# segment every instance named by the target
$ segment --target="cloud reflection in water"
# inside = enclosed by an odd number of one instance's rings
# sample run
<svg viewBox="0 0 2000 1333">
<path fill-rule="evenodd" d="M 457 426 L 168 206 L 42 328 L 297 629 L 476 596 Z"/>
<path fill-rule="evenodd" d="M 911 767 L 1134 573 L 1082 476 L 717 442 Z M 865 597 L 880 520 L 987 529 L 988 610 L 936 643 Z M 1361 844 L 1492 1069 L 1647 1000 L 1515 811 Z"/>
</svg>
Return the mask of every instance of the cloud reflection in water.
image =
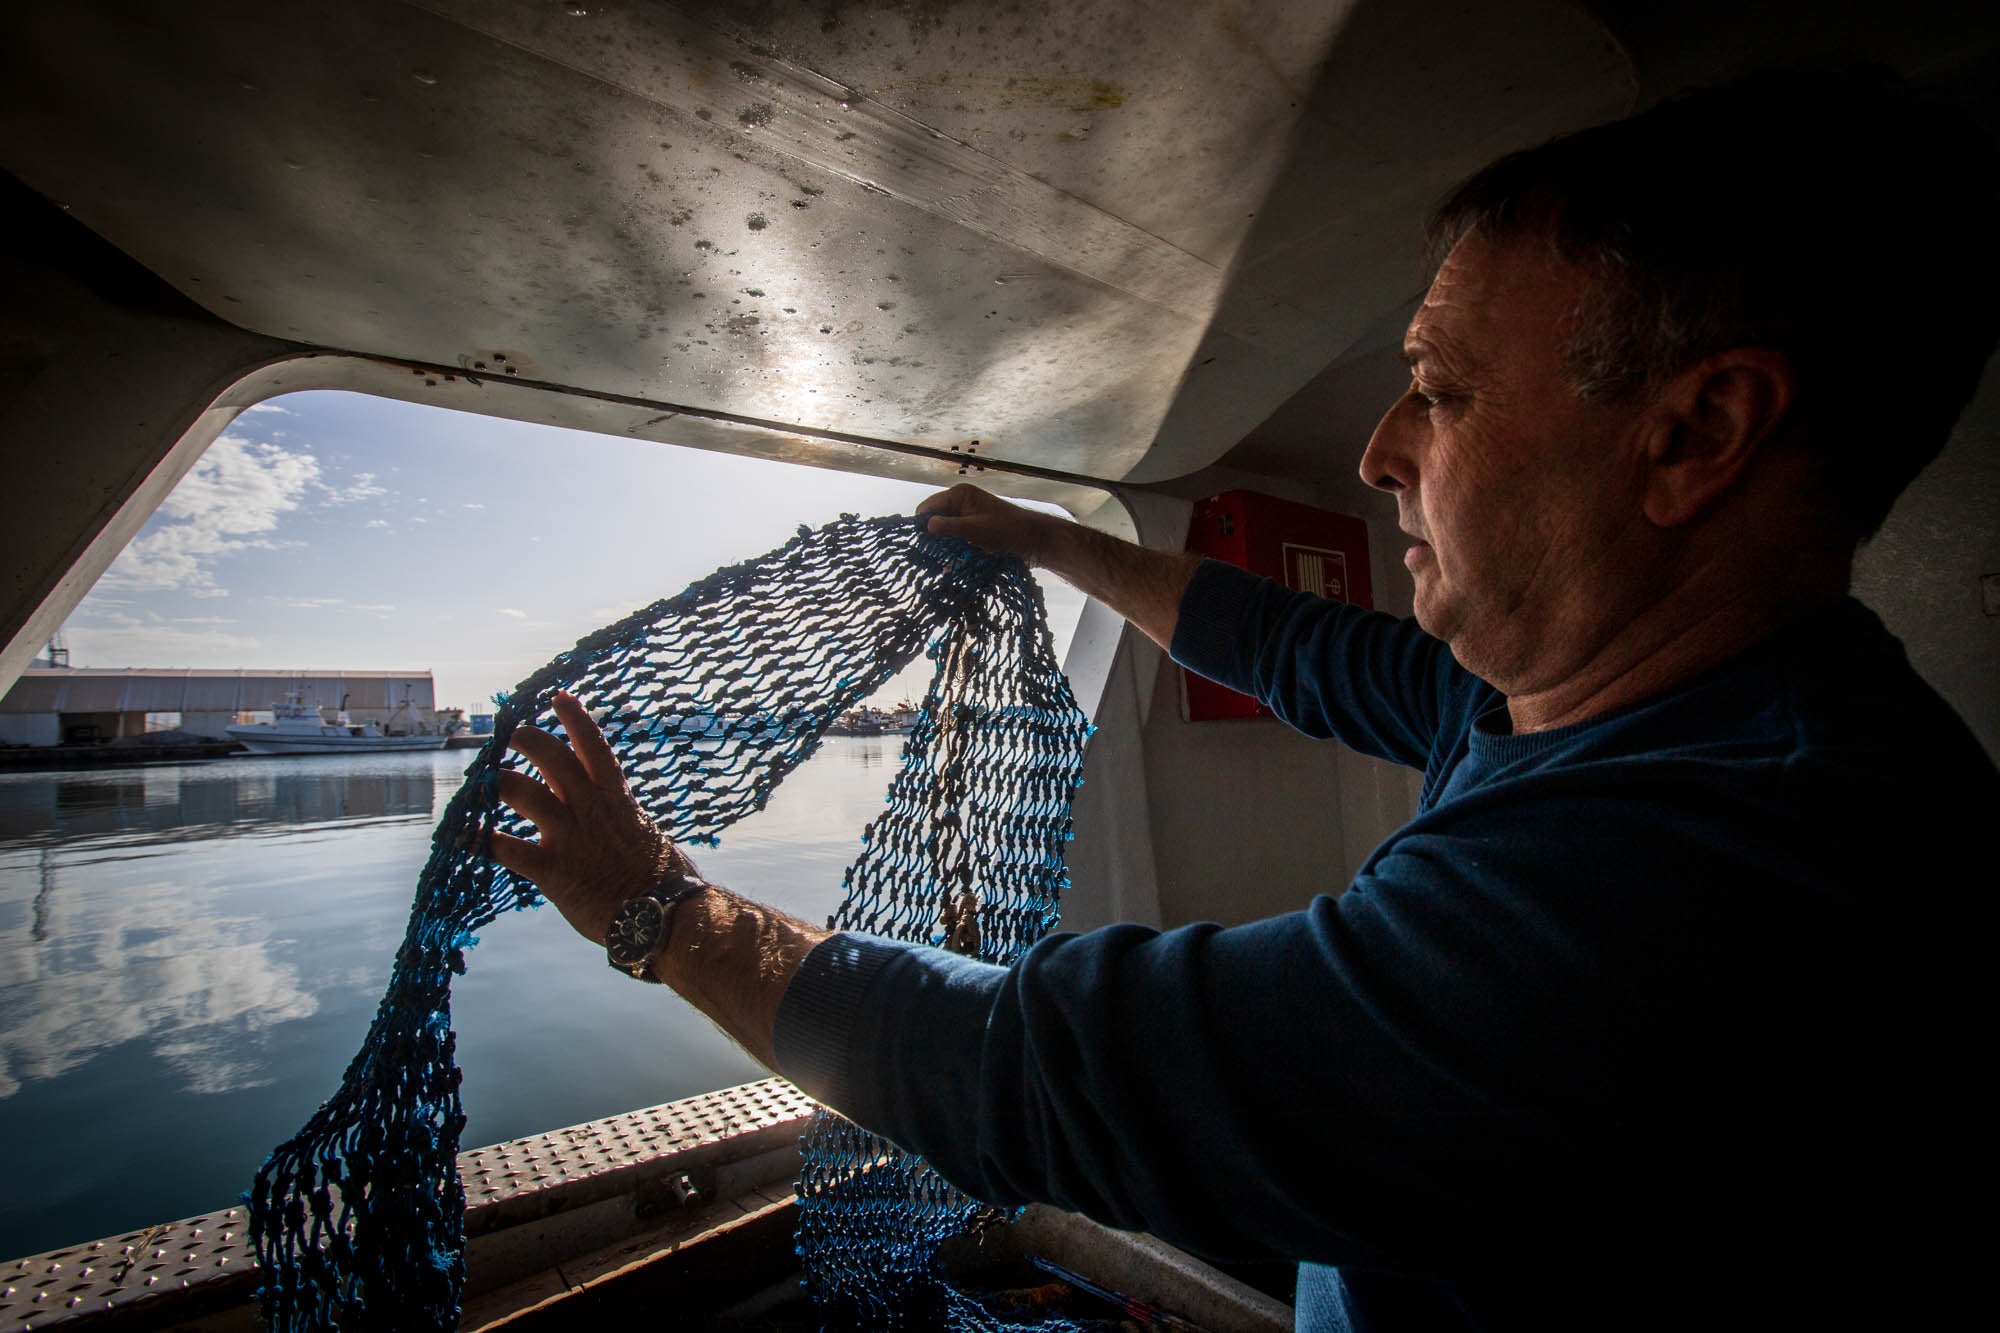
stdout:
<svg viewBox="0 0 2000 1333">
<path fill-rule="evenodd" d="M 435 765 L 378 766 L 367 758 L 331 769 L 328 761 L 231 761 L 220 765 L 14 775 L 0 779 L 0 1098 L 13 1097 L 29 1082 L 58 1078 L 112 1047 L 139 1041 L 178 1075 L 185 1091 L 216 1095 L 259 1085 L 272 1079 L 263 1033 L 278 1023 L 312 1016 L 320 1006 L 292 954 L 271 889 L 297 877 L 296 855 L 249 852 L 237 841 L 392 822 L 429 827 L 439 778 Z"/>
</svg>

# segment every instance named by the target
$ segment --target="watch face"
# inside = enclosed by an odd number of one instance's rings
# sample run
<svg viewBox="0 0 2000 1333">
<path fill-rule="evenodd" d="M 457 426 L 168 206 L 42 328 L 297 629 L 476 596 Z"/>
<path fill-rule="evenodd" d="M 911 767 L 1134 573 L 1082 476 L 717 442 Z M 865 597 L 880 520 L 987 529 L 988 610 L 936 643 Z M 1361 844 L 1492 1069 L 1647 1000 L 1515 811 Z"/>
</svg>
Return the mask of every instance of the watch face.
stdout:
<svg viewBox="0 0 2000 1333">
<path fill-rule="evenodd" d="M 636 967 L 649 959 L 659 945 L 667 913 L 661 904 L 649 897 L 639 897 L 627 901 L 618 911 L 609 927 L 606 944 L 611 963 L 622 968 Z"/>
</svg>

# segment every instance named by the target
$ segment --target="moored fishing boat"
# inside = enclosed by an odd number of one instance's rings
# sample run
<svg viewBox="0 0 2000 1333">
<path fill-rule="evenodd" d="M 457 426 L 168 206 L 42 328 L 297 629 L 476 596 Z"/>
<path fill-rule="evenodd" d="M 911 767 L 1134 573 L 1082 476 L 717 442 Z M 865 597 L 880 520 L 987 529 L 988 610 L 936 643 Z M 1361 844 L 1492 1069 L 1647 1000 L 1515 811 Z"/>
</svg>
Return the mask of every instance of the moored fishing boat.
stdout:
<svg viewBox="0 0 2000 1333">
<path fill-rule="evenodd" d="M 227 734 L 254 754 L 280 755 L 287 754 L 367 753 L 390 751 L 426 751 L 444 748 L 447 738 L 443 733 L 390 733 L 374 722 L 353 723 L 344 710 L 337 710 L 334 723 L 327 722 L 320 708 L 293 697 L 273 703 L 273 722 L 240 724 L 226 728 Z"/>
</svg>

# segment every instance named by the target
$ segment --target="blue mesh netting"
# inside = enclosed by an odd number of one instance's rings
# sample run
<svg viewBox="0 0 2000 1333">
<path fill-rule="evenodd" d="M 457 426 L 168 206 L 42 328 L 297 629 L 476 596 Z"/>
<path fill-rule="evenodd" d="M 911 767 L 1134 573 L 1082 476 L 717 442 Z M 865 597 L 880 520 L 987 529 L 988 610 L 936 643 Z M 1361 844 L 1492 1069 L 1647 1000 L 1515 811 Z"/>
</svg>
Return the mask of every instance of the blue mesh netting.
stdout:
<svg viewBox="0 0 2000 1333">
<path fill-rule="evenodd" d="M 264 1163 L 248 1197 L 266 1321 L 275 1330 L 453 1327 L 463 1284 L 463 1191 L 454 1167 L 463 1117 L 448 995 L 476 931 L 505 911 L 539 904 L 538 892 L 487 859 L 491 831 L 532 832 L 495 797 L 513 729 L 524 722 L 559 731 L 547 701 L 557 687 L 576 694 L 601 724 L 641 804 L 675 841 L 713 843 L 722 829 L 764 805 L 775 786 L 815 750 L 831 724 L 926 649 L 938 665 L 882 814 L 869 826 L 832 926 L 934 943 L 1000 963 L 1016 957 L 1056 922 L 1072 800 L 1088 725 L 1054 659 L 1040 593 L 1020 562 L 925 533 L 918 520 L 844 518 L 748 563 L 727 568 L 585 639 L 517 687 L 496 712 L 495 727 L 439 821 L 385 998 L 338 1091 Z M 1010 1320 L 933 1271 L 935 1250 L 983 1211 L 913 1156 L 825 1112 L 807 1132 L 798 1245 L 809 1289 L 829 1326 L 1000 1328 Z"/>
</svg>

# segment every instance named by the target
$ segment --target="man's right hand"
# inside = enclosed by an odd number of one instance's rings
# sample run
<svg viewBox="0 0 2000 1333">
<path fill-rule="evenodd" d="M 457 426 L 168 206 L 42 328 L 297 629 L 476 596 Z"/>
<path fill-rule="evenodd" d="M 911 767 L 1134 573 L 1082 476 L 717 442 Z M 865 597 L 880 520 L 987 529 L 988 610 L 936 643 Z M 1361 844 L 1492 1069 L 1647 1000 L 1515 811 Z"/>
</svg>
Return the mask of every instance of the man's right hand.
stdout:
<svg viewBox="0 0 2000 1333">
<path fill-rule="evenodd" d="M 1182 596 L 1200 560 L 1199 556 L 1148 549 L 1068 520 L 1021 507 L 966 483 L 926 498 L 914 511 L 927 519 L 928 531 L 957 537 L 988 550 L 1016 555 L 1033 567 L 1048 570 L 1119 613 L 1164 648 L 1170 646 Z"/>
<path fill-rule="evenodd" d="M 927 531 L 957 537 L 989 551 L 1016 555 L 1033 567 L 1048 567 L 1052 531 L 1067 521 L 1018 506 L 971 484 L 960 484 L 926 498 L 916 507 L 915 514 L 928 518 Z"/>
</svg>

